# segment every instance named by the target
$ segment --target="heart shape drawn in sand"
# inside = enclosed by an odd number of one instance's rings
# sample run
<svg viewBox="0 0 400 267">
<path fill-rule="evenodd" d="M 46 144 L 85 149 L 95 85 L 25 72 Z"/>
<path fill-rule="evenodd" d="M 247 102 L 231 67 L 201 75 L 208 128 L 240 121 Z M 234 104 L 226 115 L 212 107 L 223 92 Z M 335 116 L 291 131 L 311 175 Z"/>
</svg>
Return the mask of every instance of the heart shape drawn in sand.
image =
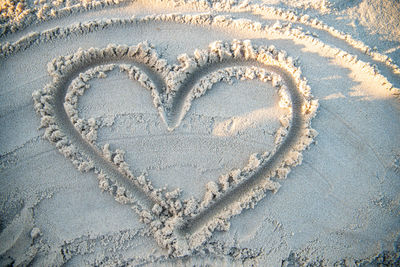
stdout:
<svg viewBox="0 0 400 267">
<path fill-rule="evenodd" d="M 86 50 L 81 49 L 72 55 L 59 57 L 48 64 L 48 71 L 54 80 L 44 88 L 33 93 L 35 110 L 41 117 L 41 127 L 45 129 L 45 137 L 81 171 L 94 170 L 98 175 L 101 188 L 110 192 L 121 203 L 128 204 L 139 214 L 141 221 L 148 225 L 159 245 L 168 249 L 171 256 L 179 256 L 186 255 L 201 247 L 215 230 L 229 230 L 229 218 L 248 208 L 252 208 L 269 191 L 276 192 L 280 186 L 277 179 L 286 177 L 291 167 L 301 163 L 302 157 L 301 153 L 312 141 L 317 134 L 311 127 L 311 120 L 315 115 L 319 103 L 312 98 L 309 87 L 299 68 L 295 66 L 291 57 L 273 47 L 255 47 L 248 41 L 233 40 L 230 44 L 219 41 L 211 43 L 207 49 L 195 51 L 192 57 L 185 54 L 178 57 L 180 65 L 170 65 L 156 54 L 156 50 L 145 42 L 135 46 L 111 45 L 101 49 L 93 48 Z M 207 182 L 205 196 L 201 201 L 180 199 L 179 190 L 168 192 L 164 189 L 156 189 L 144 175 L 134 176 L 120 151 L 111 152 L 107 145 L 100 149 L 95 143 L 97 126 L 96 121 L 80 119 L 77 112 L 78 96 L 83 94 L 86 88 L 86 81 L 113 68 L 117 65 L 131 79 L 137 81 L 152 94 L 153 103 L 170 132 L 179 126 L 194 99 L 204 95 L 216 82 L 227 81 L 233 77 L 239 79 L 258 79 L 265 82 L 272 82 L 280 97 L 280 106 L 289 110 L 289 116 L 280 119 L 281 125 L 275 136 L 275 149 L 260 155 L 252 155 L 247 166 L 220 176 L 218 182 Z"/>
</svg>

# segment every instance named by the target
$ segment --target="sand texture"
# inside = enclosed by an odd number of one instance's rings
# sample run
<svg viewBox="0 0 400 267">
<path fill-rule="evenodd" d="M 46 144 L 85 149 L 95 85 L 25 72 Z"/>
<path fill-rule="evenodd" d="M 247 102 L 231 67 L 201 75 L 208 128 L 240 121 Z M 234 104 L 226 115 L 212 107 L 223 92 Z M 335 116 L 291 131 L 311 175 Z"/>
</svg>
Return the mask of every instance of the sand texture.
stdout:
<svg viewBox="0 0 400 267">
<path fill-rule="evenodd" d="M 398 1 L 343 1 L 339 0 L 265 1 L 160 1 L 87 0 L 55 1 L 38 0 L 23 2 L 8 0 L 0 3 L 0 266 L 362 266 L 400 266 L 400 33 Z"/>
</svg>

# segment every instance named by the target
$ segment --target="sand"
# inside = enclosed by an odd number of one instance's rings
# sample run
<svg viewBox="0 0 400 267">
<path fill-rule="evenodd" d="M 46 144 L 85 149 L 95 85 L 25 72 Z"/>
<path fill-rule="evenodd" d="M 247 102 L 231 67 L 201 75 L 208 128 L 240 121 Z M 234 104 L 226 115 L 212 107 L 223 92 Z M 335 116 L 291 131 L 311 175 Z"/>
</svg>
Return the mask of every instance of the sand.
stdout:
<svg viewBox="0 0 400 267">
<path fill-rule="evenodd" d="M 0 266 L 171 266 L 357 266 L 400 265 L 400 179 L 400 83 L 399 4 L 395 1 L 255 1 L 47 1 L 21 2 L 5 1 L 1 3 L 0 48 L 0 204 Z"/>
</svg>

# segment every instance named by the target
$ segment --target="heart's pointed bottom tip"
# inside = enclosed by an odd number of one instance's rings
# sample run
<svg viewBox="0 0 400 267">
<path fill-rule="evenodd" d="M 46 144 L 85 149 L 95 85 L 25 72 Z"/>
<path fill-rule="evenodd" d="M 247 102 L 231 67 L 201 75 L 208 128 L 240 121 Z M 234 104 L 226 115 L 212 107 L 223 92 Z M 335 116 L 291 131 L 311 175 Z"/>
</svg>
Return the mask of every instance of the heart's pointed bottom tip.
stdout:
<svg viewBox="0 0 400 267">
<path fill-rule="evenodd" d="M 174 130 L 178 127 L 176 125 L 172 126 L 167 126 L 168 133 L 169 132 L 175 131 Z"/>
<path fill-rule="evenodd" d="M 168 118 L 166 114 L 165 113 L 161 113 L 161 117 L 168 131 L 168 132 L 172 132 L 173 131 L 179 126 L 180 122 L 181 121 L 177 122 L 172 120 Z"/>
</svg>

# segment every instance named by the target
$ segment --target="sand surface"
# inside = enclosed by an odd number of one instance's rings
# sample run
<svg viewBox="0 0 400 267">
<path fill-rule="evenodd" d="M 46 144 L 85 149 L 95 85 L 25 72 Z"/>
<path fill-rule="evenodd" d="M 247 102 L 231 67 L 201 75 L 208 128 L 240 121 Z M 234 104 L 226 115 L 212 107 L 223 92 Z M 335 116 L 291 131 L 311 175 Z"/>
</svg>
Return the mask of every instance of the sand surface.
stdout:
<svg viewBox="0 0 400 267">
<path fill-rule="evenodd" d="M 0 266 L 364 266 L 400 266 L 400 59 L 400 5 L 398 1 L 287 0 L 219 1 L 77 1 L 8 1 L 1 1 L 0 49 Z"/>
</svg>

